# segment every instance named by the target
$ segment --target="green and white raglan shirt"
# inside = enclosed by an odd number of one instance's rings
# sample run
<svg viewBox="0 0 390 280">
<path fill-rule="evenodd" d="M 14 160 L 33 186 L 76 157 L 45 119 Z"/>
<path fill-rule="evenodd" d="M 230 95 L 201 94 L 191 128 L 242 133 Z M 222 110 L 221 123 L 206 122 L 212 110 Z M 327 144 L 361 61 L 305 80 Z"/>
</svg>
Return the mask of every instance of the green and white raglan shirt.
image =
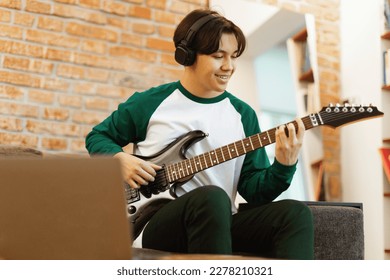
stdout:
<svg viewBox="0 0 390 280">
<path fill-rule="evenodd" d="M 256 114 L 250 106 L 226 91 L 222 94 L 214 98 L 200 98 L 193 95 L 189 92 L 178 81 L 149 89 L 144 92 L 138 92 L 134 94 L 106 119 L 89 133 L 86 139 L 86 146 L 90 154 L 115 154 L 122 151 L 122 147 L 130 143 L 136 143 L 136 154 L 144 156 L 150 156 L 160 151 L 180 136 L 191 131 L 200 130 L 209 135 L 200 141 L 193 144 L 187 151 L 186 157 L 189 158 L 234 142 L 260 132 Z M 285 166 L 275 161 L 271 166 L 264 149 L 262 148 L 245 155 L 225 162 L 197 173 L 191 180 L 178 189 L 178 195 L 205 185 L 215 185 L 224 189 L 232 201 L 232 213 L 236 212 L 234 201 L 238 190 L 242 197 L 249 202 L 263 204 L 273 200 L 290 185 L 296 166 Z"/>
</svg>

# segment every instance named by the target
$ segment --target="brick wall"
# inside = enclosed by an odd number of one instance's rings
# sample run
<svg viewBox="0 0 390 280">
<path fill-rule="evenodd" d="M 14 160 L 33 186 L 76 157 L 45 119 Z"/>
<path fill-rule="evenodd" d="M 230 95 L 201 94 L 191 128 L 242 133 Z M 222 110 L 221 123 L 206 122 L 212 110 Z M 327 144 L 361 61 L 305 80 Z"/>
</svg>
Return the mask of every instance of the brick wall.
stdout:
<svg viewBox="0 0 390 280">
<path fill-rule="evenodd" d="M 340 98 L 340 45 L 339 12 L 340 0 L 257 0 L 257 1 L 280 7 L 304 14 L 309 13 L 315 15 L 317 58 L 318 62 L 320 97 L 322 106 L 326 106 L 330 103 L 341 103 Z M 340 131 L 325 127 L 322 128 L 324 158 L 323 161 L 325 173 L 325 189 L 327 200 L 340 200 L 342 196 L 341 182 L 340 178 L 341 174 L 340 153 Z"/>
<path fill-rule="evenodd" d="M 178 79 L 182 68 L 174 62 L 172 36 L 177 23 L 190 11 L 197 8 L 208 6 L 208 0 L 33 0 L 0 0 L 0 144 L 13 144 L 36 148 L 46 152 L 67 153 L 85 153 L 84 140 L 93 125 L 101 121 L 136 90 L 142 90 L 157 84 Z"/>
</svg>

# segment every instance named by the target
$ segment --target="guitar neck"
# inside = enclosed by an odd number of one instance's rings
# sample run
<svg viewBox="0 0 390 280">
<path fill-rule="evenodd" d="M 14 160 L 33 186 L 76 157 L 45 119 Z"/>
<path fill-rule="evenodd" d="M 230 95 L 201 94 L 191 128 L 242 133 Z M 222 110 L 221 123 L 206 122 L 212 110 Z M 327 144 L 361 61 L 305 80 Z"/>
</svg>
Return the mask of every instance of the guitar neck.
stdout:
<svg viewBox="0 0 390 280">
<path fill-rule="evenodd" d="M 183 178 L 194 175 L 194 174 L 206 169 L 225 162 L 271 144 L 275 142 L 275 136 L 277 127 L 257 134 L 213 150 L 179 162 L 171 164 L 166 166 L 168 181 L 172 183 Z M 304 124 L 306 130 L 310 129 L 316 126 L 323 124 L 320 114 L 311 114 L 311 115 L 301 118 Z M 297 121 L 292 122 L 297 130 Z"/>
</svg>

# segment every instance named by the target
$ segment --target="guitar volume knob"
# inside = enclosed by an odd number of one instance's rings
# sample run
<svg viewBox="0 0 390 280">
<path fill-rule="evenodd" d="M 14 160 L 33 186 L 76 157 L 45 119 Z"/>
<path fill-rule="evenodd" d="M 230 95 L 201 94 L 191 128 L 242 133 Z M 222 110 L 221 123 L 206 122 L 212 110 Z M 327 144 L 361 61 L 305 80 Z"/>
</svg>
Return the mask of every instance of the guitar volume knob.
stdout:
<svg viewBox="0 0 390 280">
<path fill-rule="evenodd" d="M 131 205 L 132 206 L 128 206 L 127 209 L 128 213 L 131 215 L 137 212 L 135 211 L 137 210 L 136 207 Z"/>
</svg>

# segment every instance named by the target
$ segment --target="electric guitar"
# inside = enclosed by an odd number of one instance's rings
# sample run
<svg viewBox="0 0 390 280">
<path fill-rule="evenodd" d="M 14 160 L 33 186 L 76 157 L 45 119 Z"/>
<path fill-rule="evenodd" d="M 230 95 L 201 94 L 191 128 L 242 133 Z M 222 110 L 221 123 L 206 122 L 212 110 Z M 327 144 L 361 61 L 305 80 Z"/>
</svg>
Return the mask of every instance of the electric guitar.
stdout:
<svg viewBox="0 0 390 280">
<path fill-rule="evenodd" d="M 129 220 L 133 225 L 134 239 L 140 234 L 143 228 L 152 216 L 164 205 L 176 197 L 175 192 L 177 187 L 184 184 L 192 178 L 198 172 L 238 157 L 255 150 L 266 146 L 275 142 L 275 134 L 277 127 L 251 136 L 246 138 L 190 158 L 185 157 L 186 152 L 190 146 L 206 137 L 207 134 L 199 130 L 192 131 L 185 134 L 178 138 L 161 151 L 151 156 L 145 157 L 139 156 L 140 158 L 162 166 L 162 169 L 157 171 L 155 181 L 148 184 L 137 189 L 130 188 L 129 184 L 125 184 L 125 188 L 128 207 Z M 338 106 L 329 105 L 331 106 L 325 107 L 320 111 L 301 118 L 304 124 L 305 130 L 324 125 L 330 126 L 334 128 L 350 123 L 365 119 L 382 116 L 384 114 L 373 106 Z M 171 197 L 162 194 L 169 189 Z M 297 130 L 297 125 L 296 121 L 292 121 L 295 127 Z"/>
</svg>

